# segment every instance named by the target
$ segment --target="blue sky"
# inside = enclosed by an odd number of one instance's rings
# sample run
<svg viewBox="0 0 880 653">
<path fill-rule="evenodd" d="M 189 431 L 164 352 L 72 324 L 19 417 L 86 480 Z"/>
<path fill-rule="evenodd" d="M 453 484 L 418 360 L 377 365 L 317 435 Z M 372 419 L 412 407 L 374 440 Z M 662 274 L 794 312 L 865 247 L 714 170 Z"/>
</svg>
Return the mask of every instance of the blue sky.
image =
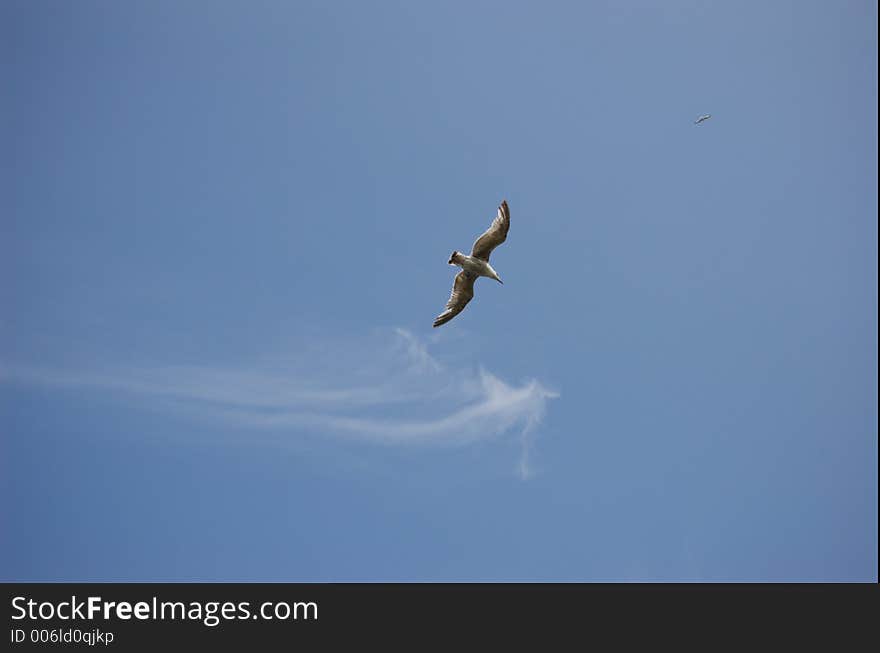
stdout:
<svg viewBox="0 0 880 653">
<path fill-rule="evenodd" d="M 555 581 L 877 581 L 877 10 L 874 2 L 85 2 L 1 2 L 2 143 L 0 235 L 0 576 L 5 580 Z M 511 204 L 511 234 L 491 259 L 506 285 L 479 280 L 474 301 L 448 326 L 431 329 L 452 288 L 451 250 L 468 250 L 504 197 Z"/>
</svg>

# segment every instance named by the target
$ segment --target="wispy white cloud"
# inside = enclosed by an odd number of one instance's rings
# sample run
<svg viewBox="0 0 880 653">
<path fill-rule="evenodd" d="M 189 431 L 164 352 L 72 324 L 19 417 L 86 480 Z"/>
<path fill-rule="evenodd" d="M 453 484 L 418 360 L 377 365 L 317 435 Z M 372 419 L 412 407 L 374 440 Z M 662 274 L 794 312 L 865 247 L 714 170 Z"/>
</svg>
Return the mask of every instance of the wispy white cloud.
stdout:
<svg viewBox="0 0 880 653">
<path fill-rule="evenodd" d="M 530 455 L 533 436 L 546 411 L 547 400 L 559 396 L 534 379 L 517 386 L 506 383 L 485 369 L 446 368 L 430 354 L 426 345 L 410 332 L 399 328 L 392 334 L 355 346 L 339 344 L 249 367 L 222 368 L 188 365 L 71 370 L 16 366 L 0 367 L 0 381 L 83 388 L 168 398 L 208 418 L 232 421 L 256 429 L 305 429 L 388 445 L 458 445 L 510 435 L 519 438 L 521 453 L 517 471 L 523 479 L 533 476 Z"/>
</svg>

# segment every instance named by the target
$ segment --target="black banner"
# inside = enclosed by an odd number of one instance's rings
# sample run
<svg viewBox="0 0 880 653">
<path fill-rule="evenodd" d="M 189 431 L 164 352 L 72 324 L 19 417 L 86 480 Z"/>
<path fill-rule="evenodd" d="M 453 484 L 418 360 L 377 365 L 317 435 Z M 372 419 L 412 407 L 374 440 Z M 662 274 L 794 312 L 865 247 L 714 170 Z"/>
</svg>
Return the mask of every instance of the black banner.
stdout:
<svg viewBox="0 0 880 653">
<path fill-rule="evenodd" d="M 620 644 L 642 640 L 680 642 L 702 631 L 727 640 L 749 643 L 753 637 L 789 642 L 794 638 L 833 637 L 838 643 L 869 627 L 878 607 L 877 585 L 721 585 L 461 584 L 101 584 L 47 584 L 5 584 L 8 650 L 112 648 L 119 651 L 189 646 L 322 645 L 355 641 L 367 645 L 396 644 L 420 649 L 433 642 L 465 646 L 476 638 L 496 643 L 565 636 L 587 641 L 598 636 L 614 638 Z"/>
</svg>

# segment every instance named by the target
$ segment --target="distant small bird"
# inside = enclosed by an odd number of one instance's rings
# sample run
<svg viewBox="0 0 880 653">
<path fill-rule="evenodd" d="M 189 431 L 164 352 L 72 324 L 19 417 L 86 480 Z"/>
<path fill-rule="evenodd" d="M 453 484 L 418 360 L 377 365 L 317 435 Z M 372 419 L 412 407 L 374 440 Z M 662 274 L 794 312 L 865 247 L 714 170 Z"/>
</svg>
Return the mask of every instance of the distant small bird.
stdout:
<svg viewBox="0 0 880 653">
<path fill-rule="evenodd" d="M 498 274 L 489 264 L 490 253 L 506 240 L 510 224 L 510 214 L 506 199 L 498 208 L 497 215 L 489 227 L 475 242 L 470 257 L 454 250 L 447 264 L 463 268 L 455 278 L 452 293 L 446 305 L 446 310 L 435 318 L 433 326 L 437 327 L 450 321 L 463 310 L 474 295 L 474 283 L 479 276 L 489 277 L 503 284 Z"/>
<path fill-rule="evenodd" d="M 694 122 L 695 126 L 711 118 L 711 114 L 705 114 L 701 116 Z"/>
</svg>

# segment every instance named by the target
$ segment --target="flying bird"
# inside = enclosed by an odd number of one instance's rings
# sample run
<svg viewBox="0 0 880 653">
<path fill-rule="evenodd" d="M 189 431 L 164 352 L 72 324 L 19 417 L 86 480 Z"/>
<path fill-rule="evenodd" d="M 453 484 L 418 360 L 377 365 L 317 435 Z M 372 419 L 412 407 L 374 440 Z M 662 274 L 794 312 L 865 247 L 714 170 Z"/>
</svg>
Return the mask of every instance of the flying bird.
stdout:
<svg viewBox="0 0 880 653">
<path fill-rule="evenodd" d="M 475 242 L 469 256 L 454 250 L 447 264 L 462 268 L 455 278 L 451 295 L 446 305 L 445 311 L 436 317 L 433 326 L 438 327 L 450 321 L 463 310 L 473 297 L 475 280 L 482 275 L 504 284 L 498 274 L 489 264 L 490 253 L 506 240 L 510 224 L 510 213 L 505 199 L 498 208 L 497 215 L 489 227 Z"/>
<path fill-rule="evenodd" d="M 704 114 L 699 117 L 693 124 L 697 125 L 711 118 L 711 114 Z"/>
</svg>

